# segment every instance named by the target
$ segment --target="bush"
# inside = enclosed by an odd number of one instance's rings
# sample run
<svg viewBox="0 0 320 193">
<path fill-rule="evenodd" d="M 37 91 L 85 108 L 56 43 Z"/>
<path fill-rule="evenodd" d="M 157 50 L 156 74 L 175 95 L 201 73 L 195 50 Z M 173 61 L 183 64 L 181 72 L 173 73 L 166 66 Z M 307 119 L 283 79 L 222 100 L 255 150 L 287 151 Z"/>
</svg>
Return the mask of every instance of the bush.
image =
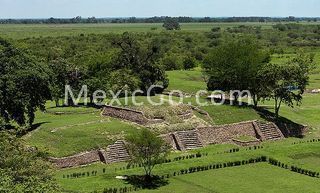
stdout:
<svg viewBox="0 0 320 193">
<path fill-rule="evenodd" d="M 213 32 L 218 32 L 222 29 L 219 27 L 214 27 L 210 30 Z"/>
<path fill-rule="evenodd" d="M 192 57 L 188 57 L 186 58 L 185 58 L 183 62 L 183 66 L 185 70 L 189 70 L 195 68 L 196 66 L 196 62 L 194 58 Z"/>
<path fill-rule="evenodd" d="M 181 70 L 183 67 L 183 63 L 181 59 L 178 55 L 172 54 L 168 55 L 165 56 L 165 57 L 161 59 L 161 63 L 163 67 L 164 67 L 166 71 L 175 70 Z"/>
</svg>

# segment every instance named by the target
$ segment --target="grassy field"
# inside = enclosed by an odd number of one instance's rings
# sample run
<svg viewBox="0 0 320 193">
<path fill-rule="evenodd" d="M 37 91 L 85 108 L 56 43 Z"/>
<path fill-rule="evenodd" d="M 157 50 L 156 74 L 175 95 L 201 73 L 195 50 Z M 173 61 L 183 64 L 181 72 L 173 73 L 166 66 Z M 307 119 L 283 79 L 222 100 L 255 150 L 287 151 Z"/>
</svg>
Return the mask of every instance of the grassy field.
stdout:
<svg viewBox="0 0 320 193">
<path fill-rule="evenodd" d="M 149 24 L 145 23 L 127 24 L 108 24 L 62 24 L 58 25 L 54 24 L 25 24 L 27 25 L 19 24 L 0 24 L 0 36 L 7 38 L 20 39 L 33 37 L 60 36 L 73 36 L 83 34 L 95 34 L 118 33 L 122 33 L 127 31 L 134 32 L 160 32 L 164 30 L 162 27 L 162 23 L 155 23 Z M 260 26 L 264 29 L 269 29 L 276 23 L 270 23 L 247 22 L 243 23 L 181 23 L 181 30 L 184 31 L 198 32 L 202 31 L 210 31 L 214 27 L 220 27 L 224 29 L 231 27 L 242 25 L 255 26 Z M 311 22 L 309 24 L 320 24 Z"/>
<path fill-rule="evenodd" d="M 169 185 L 158 190 L 152 191 L 149 190 L 140 192 L 159 192 L 163 193 L 168 192 L 174 192 L 178 193 L 191 192 L 214 193 L 232 193 L 236 192 L 255 193 L 259 192 L 270 193 L 278 193 L 280 190 L 285 192 L 298 193 L 305 192 L 312 193 L 316 193 L 318 188 L 320 188 L 319 179 L 312 179 L 308 177 L 282 170 L 264 163 L 260 164 L 233 168 L 229 168 L 213 171 L 209 171 L 171 178 L 170 178 Z"/>
</svg>

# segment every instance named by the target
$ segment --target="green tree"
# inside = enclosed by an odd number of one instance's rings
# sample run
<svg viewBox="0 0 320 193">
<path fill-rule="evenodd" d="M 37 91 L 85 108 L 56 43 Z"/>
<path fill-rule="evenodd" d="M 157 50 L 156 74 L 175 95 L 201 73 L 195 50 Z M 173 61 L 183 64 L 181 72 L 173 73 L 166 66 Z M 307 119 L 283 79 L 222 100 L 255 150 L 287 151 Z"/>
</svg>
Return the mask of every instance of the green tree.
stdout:
<svg viewBox="0 0 320 193">
<path fill-rule="evenodd" d="M 235 39 L 226 41 L 221 45 L 215 48 L 207 57 L 204 61 L 203 67 L 204 71 L 208 78 L 207 86 L 209 90 L 220 90 L 225 91 L 238 90 L 240 91 L 249 90 L 254 99 L 256 106 L 260 93 L 259 94 L 261 86 L 260 83 L 259 71 L 262 67 L 268 63 L 270 59 L 270 55 L 259 47 L 255 39 L 248 37 L 243 38 Z M 236 101 L 239 96 L 235 94 Z"/>
<path fill-rule="evenodd" d="M 166 75 L 164 67 L 160 64 L 159 60 L 162 55 L 160 44 L 157 40 L 152 41 L 146 45 L 139 43 L 134 35 L 129 33 L 124 33 L 121 37 L 115 40 L 114 43 L 116 45 L 121 49 L 120 53 L 116 57 L 115 65 L 113 66 L 113 70 L 128 70 L 131 72 L 128 74 L 133 74 L 139 78 L 140 82 L 139 88 L 146 93 L 151 85 L 163 85 L 164 89 L 168 87 L 169 81 Z"/>
<path fill-rule="evenodd" d="M 68 64 L 65 60 L 61 58 L 56 58 L 58 59 L 51 60 L 49 63 L 49 68 L 51 69 L 50 88 L 52 98 L 55 102 L 57 107 L 60 106 L 59 102 L 62 97 L 63 99 L 65 92 L 65 85 L 69 84 L 68 83 L 68 79 L 69 73 Z"/>
<path fill-rule="evenodd" d="M 111 89 L 114 93 L 121 91 L 120 96 L 122 96 L 124 95 L 124 91 L 127 91 L 128 93 L 129 94 L 136 90 L 139 86 L 141 84 L 138 76 L 134 74 L 129 70 L 124 70 L 126 69 L 122 70 L 118 70 L 111 72 L 109 82 L 111 86 L 110 90 Z"/>
<path fill-rule="evenodd" d="M 144 169 L 146 182 L 152 178 L 152 171 L 156 165 L 162 163 L 165 159 L 169 152 L 169 147 L 164 141 L 164 140 L 157 136 L 148 129 L 142 129 L 142 130 L 131 135 L 126 138 L 128 151 L 131 158 L 130 164 L 140 164 Z"/>
<path fill-rule="evenodd" d="M 175 19 L 173 18 L 168 17 L 164 22 L 163 27 L 167 30 L 179 30 L 181 29 L 180 26 L 179 22 Z"/>
<path fill-rule="evenodd" d="M 14 119 L 19 125 L 23 125 L 27 122 L 31 126 L 35 117 L 35 111 L 38 109 L 44 110 L 46 100 L 50 99 L 49 78 L 49 68 L 43 64 L 35 62 L 34 60 L 14 47 L 8 42 L 6 40 L 0 39 L 0 116 L 7 122 Z"/>
<path fill-rule="evenodd" d="M 81 81 L 82 85 L 87 85 L 88 91 L 88 95 L 90 99 L 90 103 L 93 104 L 93 97 L 95 91 L 99 90 L 106 91 L 109 87 L 108 83 L 110 78 L 110 65 L 108 61 L 94 61 L 93 63 L 89 64 L 85 72 L 84 73 L 83 80 Z"/>
<path fill-rule="evenodd" d="M 185 70 L 189 70 L 195 68 L 196 66 L 196 62 L 194 58 L 189 56 L 188 58 L 187 56 L 183 62 L 183 65 Z"/>
<path fill-rule="evenodd" d="M 263 98 L 268 99 L 274 99 L 275 102 L 274 107 L 275 113 L 275 117 L 278 118 L 280 109 L 283 103 L 293 108 L 295 104 L 300 105 L 302 101 L 304 92 L 309 82 L 309 73 L 313 67 L 313 56 L 300 53 L 293 59 L 286 64 L 281 65 L 277 64 L 269 64 L 265 66 L 261 74 L 264 91 Z"/>
<path fill-rule="evenodd" d="M 31 192 L 38 193 L 49 192 L 47 193 L 55 192 L 59 192 L 59 188 L 54 179 L 50 171 L 52 170 L 45 157 L 43 153 L 39 152 L 35 149 L 25 147 L 22 141 L 13 135 L 6 132 L 0 132 L 0 192 L 16 193 Z"/>
<path fill-rule="evenodd" d="M 171 54 L 167 54 L 161 59 L 161 63 L 164 67 L 166 71 L 177 70 L 181 70 L 183 67 L 182 61 L 178 54 L 169 53 Z"/>
</svg>

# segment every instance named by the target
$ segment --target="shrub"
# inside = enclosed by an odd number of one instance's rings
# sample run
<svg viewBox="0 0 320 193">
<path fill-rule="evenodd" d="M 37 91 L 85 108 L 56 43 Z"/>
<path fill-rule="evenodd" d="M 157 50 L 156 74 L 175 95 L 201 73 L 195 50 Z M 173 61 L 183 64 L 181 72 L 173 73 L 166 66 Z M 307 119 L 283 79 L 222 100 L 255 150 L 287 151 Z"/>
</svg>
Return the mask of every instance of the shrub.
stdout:
<svg viewBox="0 0 320 193">
<path fill-rule="evenodd" d="M 189 70 L 195 68 L 196 66 L 196 62 L 194 58 L 192 57 L 186 57 L 183 62 L 183 66 L 185 70 Z"/>
</svg>

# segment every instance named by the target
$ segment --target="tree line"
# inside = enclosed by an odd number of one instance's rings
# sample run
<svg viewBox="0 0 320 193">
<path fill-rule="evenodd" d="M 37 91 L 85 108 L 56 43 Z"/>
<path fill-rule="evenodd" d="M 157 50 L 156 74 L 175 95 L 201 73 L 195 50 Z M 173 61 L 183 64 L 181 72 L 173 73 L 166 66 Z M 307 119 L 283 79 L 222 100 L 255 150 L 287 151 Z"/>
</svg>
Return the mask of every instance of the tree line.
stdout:
<svg viewBox="0 0 320 193">
<path fill-rule="evenodd" d="M 320 17 L 295 17 L 291 16 L 287 17 L 231 17 L 170 17 L 166 16 L 145 18 L 130 17 L 126 18 L 98 18 L 94 17 L 82 18 L 81 16 L 77 16 L 73 18 L 53 18 L 53 17 L 46 19 L 0 19 L 0 24 L 65 24 L 88 23 L 164 23 L 167 19 L 172 18 L 176 20 L 181 23 L 186 23 L 203 22 L 207 23 L 232 22 L 300 22 L 304 21 L 309 22 L 316 22 L 320 20 Z"/>
</svg>

